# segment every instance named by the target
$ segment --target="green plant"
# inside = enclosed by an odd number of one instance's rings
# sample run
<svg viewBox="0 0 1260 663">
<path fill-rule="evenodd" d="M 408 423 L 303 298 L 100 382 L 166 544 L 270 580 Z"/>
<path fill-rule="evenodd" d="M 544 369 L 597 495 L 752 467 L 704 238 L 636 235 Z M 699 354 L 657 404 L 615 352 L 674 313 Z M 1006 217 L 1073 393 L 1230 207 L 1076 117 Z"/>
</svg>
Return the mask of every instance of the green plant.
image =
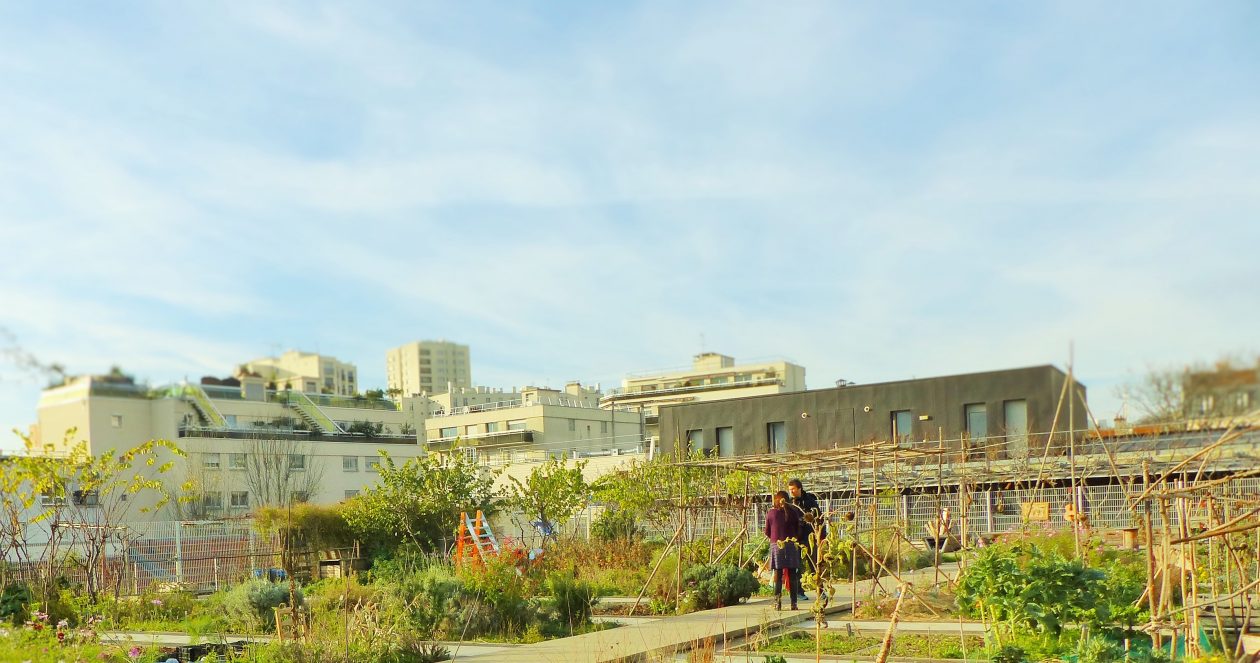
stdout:
<svg viewBox="0 0 1260 663">
<path fill-rule="evenodd" d="M 629 510 L 608 508 L 599 515 L 591 525 L 591 536 L 600 541 L 612 541 L 629 542 L 640 536 L 642 532 L 635 522 L 635 517 Z"/>
<path fill-rule="evenodd" d="M 593 605 L 596 600 L 594 590 L 590 584 L 576 579 L 571 574 L 555 573 L 547 578 L 547 587 L 557 623 L 563 627 L 567 627 L 570 634 L 574 629 L 590 624 Z"/>
<path fill-rule="evenodd" d="M 553 532 L 556 525 L 566 522 L 585 506 L 590 497 L 591 490 L 582 473 L 587 462 L 579 461 L 572 467 L 567 466 L 566 461 L 552 458 L 532 469 L 528 477 L 523 481 L 514 476 L 509 476 L 511 488 L 505 501 L 505 505 L 541 524 L 544 531 Z"/>
<path fill-rule="evenodd" d="M 748 570 L 728 564 L 706 564 L 691 567 L 683 574 L 683 581 L 688 593 L 688 598 L 697 610 L 701 610 L 734 605 L 752 595 L 759 587 L 759 583 Z"/>
<path fill-rule="evenodd" d="M 786 659 L 780 655 L 768 655 L 764 657 L 764 663 L 786 663 Z"/>
<path fill-rule="evenodd" d="M 34 598 L 30 589 L 24 582 L 14 582 L 4 586 L 3 590 L 0 590 L 0 619 L 15 625 L 19 625 L 29 619 L 29 605 Z"/>
<path fill-rule="evenodd" d="M 288 583 L 275 583 L 264 580 L 254 579 L 236 586 L 226 593 L 222 600 L 222 608 L 231 626 L 248 630 L 271 629 L 275 627 L 275 617 L 274 608 L 290 603 L 290 588 Z M 296 604 L 301 605 L 303 601 L 302 590 L 296 590 Z"/>
<path fill-rule="evenodd" d="M 1125 660 L 1125 653 L 1123 648 L 1118 644 L 1100 636 L 1086 638 L 1081 644 L 1078 651 L 1080 663 L 1112 663 Z"/>
<path fill-rule="evenodd" d="M 1015 645 L 1007 644 L 999 648 L 989 656 L 989 660 L 993 663 L 1023 663 L 1028 660 L 1025 651 L 1021 648 Z"/>
</svg>

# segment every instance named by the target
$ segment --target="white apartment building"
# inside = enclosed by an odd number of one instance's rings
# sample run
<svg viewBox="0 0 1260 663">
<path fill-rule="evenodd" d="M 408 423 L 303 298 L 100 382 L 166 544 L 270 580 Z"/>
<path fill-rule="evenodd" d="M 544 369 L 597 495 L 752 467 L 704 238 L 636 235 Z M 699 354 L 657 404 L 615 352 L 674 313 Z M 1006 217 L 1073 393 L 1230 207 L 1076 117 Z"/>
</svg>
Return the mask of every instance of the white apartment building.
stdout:
<svg viewBox="0 0 1260 663">
<path fill-rule="evenodd" d="M 330 356 L 294 350 L 290 350 L 277 357 L 266 357 L 253 360 L 244 364 L 244 369 L 263 378 L 273 389 L 348 396 L 358 393 L 357 372 L 354 364 L 340 361 Z"/>
<path fill-rule="evenodd" d="M 695 355 L 690 368 L 670 369 L 633 374 L 624 379 L 620 388 L 611 391 L 600 399 L 600 406 L 606 408 L 627 408 L 643 411 L 648 440 L 656 440 L 658 433 L 658 409 L 660 405 L 729 399 L 806 390 L 805 367 L 780 359 L 738 364 L 729 356 L 710 352 Z"/>
<path fill-rule="evenodd" d="M 174 460 L 174 468 L 161 478 L 172 487 L 191 480 L 196 499 L 186 505 L 169 505 L 160 512 L 143 517 L 162 519 L 210 518 L 245 514 L 257 506 L 286 504 L 289 500 L 329 504 L 341 501 L 374 483 L 382 449 L 400 462 L 426 452 L 418 439 L 425 411 L 411 398 L 401 402 L 267 389 L 264 377 L 244 376 L 239 386 L 227 387 L 184 383 L 157 388 L 84 376 L 43 392 L 38 406 L 37 451 L 51 455 L 63 454 L 74 441 L 86 442 L 90 454 L 97 455 L 111 449 L 122 451 L 152 439 L 168 439 L 185 452 L 185 458 L 162 451 L 161 460 Z M 73 429 L 69 444 L 62 438 Z"/>
<path fill-rule="evenodd" d="M 432 395 L 460 389 L 473 389 L 469 346 L 442 340 L 432 341 L 417 341 L 405 344 L 387 351 L 386 360 L 388 389 L 403 396 L 422 394 Z"/>
</svg>

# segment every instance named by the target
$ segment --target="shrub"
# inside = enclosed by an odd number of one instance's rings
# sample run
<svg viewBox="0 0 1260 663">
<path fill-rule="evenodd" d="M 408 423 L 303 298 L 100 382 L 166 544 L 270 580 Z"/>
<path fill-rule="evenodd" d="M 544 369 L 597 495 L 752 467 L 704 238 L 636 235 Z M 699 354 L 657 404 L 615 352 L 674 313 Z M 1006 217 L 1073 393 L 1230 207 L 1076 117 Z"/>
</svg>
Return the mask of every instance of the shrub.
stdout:
<svg viewBox="0 0 1260 663">
<path fill-rule="evenodd" d="M 596 600 L 594 591 L 591 585 L 566 574 L 557 573 L 552 575 L 546 580 L 557 622 L 563 626 L 568 626 L 570 632 L 576 628 L 588 625 L 591 620 L 592 607 Z"/>
<path fill-rule="evenodd" d="M 598 541 L 616 541 L 623 542 L 632 541 L 643 534 L 636 524 L 634 515 L 630 511 L 622 509 L 605 509 L 595 520 L 591 526 L 591 535 Z"/>
<path fill-rule="evenodd" d="M 733 605 L 751 596 L 759 588 L 759 584 L 749 571 L 729 564 L 705 564 L 691 567 L 684 573 L 683 580 L 689 599 L 697 610 L 702 610 Z"/>
<path fill-rule="evenodd" d="M 0 619 L 15 625 L 20 625 L 30 618 L 29 606 L 34 597 L 30 589 L 24 582 L 14 582 L 4 586 L 3 590 L 0 590 Z"/>
<path fill-rule="evenodd" d="M 275 627 L 275 616 L 274 609 L 281 605 L 290 603 L 290 588 L 288 583 L 273 583 L 265 580 L 255 579 L 241 584 L 233 588 L 224 595 L 221 606 L 231 627 L 253 630 L 264 628 L 270 629 Z M 301 605 L 303 601 L 301 589 L 296 591 L 296 604 Z"/>
</svg>

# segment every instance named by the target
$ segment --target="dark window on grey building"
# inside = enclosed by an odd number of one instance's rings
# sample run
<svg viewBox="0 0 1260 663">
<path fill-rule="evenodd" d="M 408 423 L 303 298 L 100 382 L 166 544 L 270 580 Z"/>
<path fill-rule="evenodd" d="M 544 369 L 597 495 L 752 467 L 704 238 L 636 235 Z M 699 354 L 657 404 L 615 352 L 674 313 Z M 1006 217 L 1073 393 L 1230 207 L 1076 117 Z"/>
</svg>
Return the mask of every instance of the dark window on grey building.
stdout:
<svg viewBox="0 0 1260 663">
<path fill-rule="evenodd" d="M 686 433 L 688 451 L 692 453 L 699 452 L 707 452 L 704 443 L 704 439 L 703 430 L 688 430 Z"/>
<path fill-rule="evenodd" d="M 718 427 L 716 432 L 718 451 L 718 455 L 722 457 L 731 457 L 735 456 L 734 447 L 733 427 Z"/>
<path fill-rule="evenodd" d="M 988 436 L 988 426 L 986 405 L 982 403 L 965 404 L 965 409 L 966 431 L 969 438 L 973 443 L 981 441 Z"/>
<path fill-rule="evenodd" d="M 890 420 L 891 434 L 893 440 L 897 442 L 905 441 L 910 439 L 912 434 L 912 419 L 910 410 L 900 410 L 891 412 Z"/>
<path fill-rule="evenodd" d="M 787 453 L 787 440 L 785 422 L 771 422 L 767 424 L 767 450 L 771 453 Z"/>
</svg>

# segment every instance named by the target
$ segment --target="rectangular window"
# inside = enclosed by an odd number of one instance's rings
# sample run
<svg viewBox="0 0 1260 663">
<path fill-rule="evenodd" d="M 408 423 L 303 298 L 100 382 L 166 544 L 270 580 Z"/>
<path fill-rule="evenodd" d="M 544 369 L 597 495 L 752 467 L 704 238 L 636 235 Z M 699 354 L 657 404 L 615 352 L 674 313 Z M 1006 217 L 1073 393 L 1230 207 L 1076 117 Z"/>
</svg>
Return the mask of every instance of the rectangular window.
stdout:
<svg viewBox="0 0 1260 663">
<path fill-rule="evenodd" d="M 442 427 L 439 432 L 439 438 L 445 439 L 454 438 L 458 436 L 458 427 Z"/>
<path fill-rule="evenodd" d="M 720 427 L 716 429 L 716 434 L 718 446 L 718 455 L 722 457 L 731 457 L 735 456 L 734 447 L 733 427 Z"/>
<path fill-rule="evenodd" d="M 288 454 L 288 466 L 291 471 L 306 471 L 306 456 L 299 454 Z"/>
<path fill-rule="evenodd" d="M 209 492 L 207 493 L 203 493 L 202 502 L 205 509 L 210 510 L 218 510 L 223 508 L 222 492 Z"/>
<path fill-rule="evenodd" d="M 1239 413 L 1243 413 L 1250 407 L 1251 393 L 1246 391 L 1240 391 L 1235 394 L 1235 407 Z"/>
<path fill-rule="evenodd" d="M 574 419 L 568 419 L 568 430 L 571 431 L 576 431 L 576 420 Z"/>
<path fill-rule="evenodd" d="M 1026 452 L 1028 448 L 1028 423 L 1027 400 L 1005 400 L 1003 404 L 1004 416 L 1004 424 L 1008 451 L 1015 452 Z"/>
<path fill-rule="evenodd" d="M 500 432 L 502 424 L 499 422 L 490 422 L 486 424 L 486 433 L 495 433 Z"/>
<path fill-rule="evenodd" d="M 890 416 L 890 422 L 892 439 L 896 442 L 902 442 L 911 439 L 913 428 L 911 410 L 900 410 L 898 411 L 893 411 Z"/>
<path fill-rule="evenodd" d="M 526 420 L 511 420 L 506 422 L 508 431 L 522 431 L 526 430 Z"/>
<path fill-rule="evenodd" d="M 231 500 L 230 504 L 233 509 L 247 509 L 249 506 L 249 495 L 248 491 L 232 491 L 230 498 Z"/>
<path fill-rule="evenodd" d="M 247 461 L 246 458 L 246 454 L 242 453 L 228 453 L 229 469 L 234 470 L 245 470 Z"/>
<path fill-rule="evenodd" d="M 365 459 L 365 465 L 368 472 L 378 473 L 380 469 L 381 459 L 376 457 L 372 457 Z"/>
<path fill-rule="evenodd" d="M 600 430 L 601 434 L 608 434 L 608 422 L 602 420 L 601 423 Z"/>
<path fill-rule="evenodd" d="M 1211 395 L 1204 395 L 1199 398 L 1199 415 L 1206 415 L 1213 411 L 1214 403 L 1214 397 Z"/>
<path fill-rule="evenodd" d="M 965 404 L 965 415 L 967 434 L 973 443 L 983 441 L 988 435 L 987 414 L 986 405 L 982 403 Z"/>
<path fill-rule="evenodd" d="M 110 415 L 110 423 L 113 428 L 122 428 L 123 419 L 122 415 L 118 414 Z"/>
<path fill-rule="evenodd" d="M 359 472 L 359 458 L 356 456 L 343 456 L 343 472 Z"/>
<path fill-rule="evenodd" d="M 686 431 L 687 446 L 689 453 L 694 453 L 698 452 L 703 453 L 707 451 L 704 444 L 704 439 L 703 430 L 690 430 Z"/>
<path fill-rule="evenodd" d="M 467 436 L 481 435 L 484 431 L 483 424 L 473 424 L 471 425 L 467 425 L 465 431 Z"/>
<path fill-rule="evenodd" d="M 767 448 L 770 453 L 787 453 L 787 439 L 785 422 L 771 422 L 767 424 Z"/>
<path fill-rule="evenodd" d="M 221 453 L 202 453 L 202 465 L 205 470 L 219 470 L 221 467 Z"/>
<path fill-rule="evenodd" d="M 359 494 L 360 490 L 344 490 L 344 498 L 349 499 L 355 497 Z"/>
</svg>

